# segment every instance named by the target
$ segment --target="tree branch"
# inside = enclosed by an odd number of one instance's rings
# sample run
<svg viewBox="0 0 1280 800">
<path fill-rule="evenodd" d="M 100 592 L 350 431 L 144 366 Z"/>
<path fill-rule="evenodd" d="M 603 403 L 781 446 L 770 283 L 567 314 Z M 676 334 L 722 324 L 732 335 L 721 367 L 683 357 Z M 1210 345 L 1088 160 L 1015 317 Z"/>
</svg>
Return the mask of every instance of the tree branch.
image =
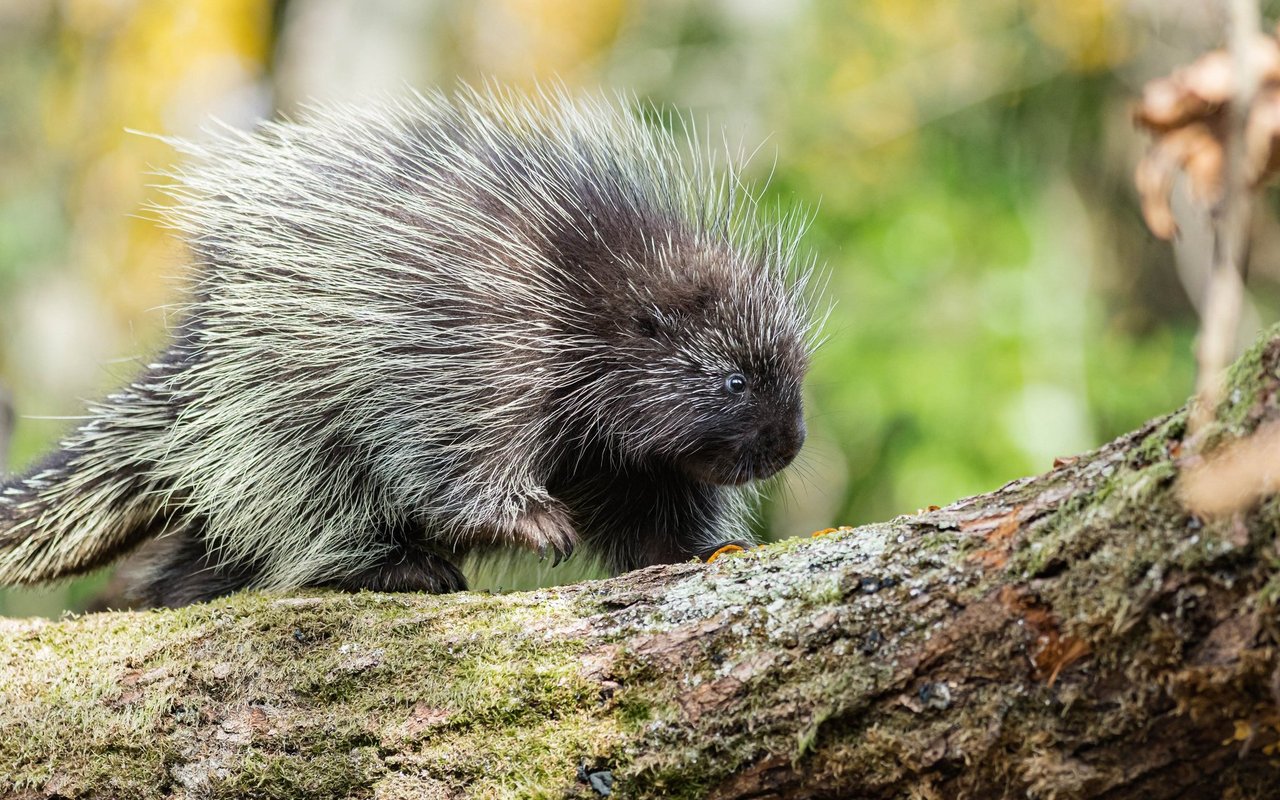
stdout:
<svg viewBox="0 0 1280 800">
<path fill-rule="evenodd" d="M 714 562 L 646 569 L 607 581 L 512 595 L 248 594 L 176 611 L 98 614 L 61 621 L 6 621 L 0 633 L 0 794 L 22 797 L 592 797 L 609 788 L 619 797 L 759 798 L 828 797 L 1242 798 L 1274 796 L 1280 716 L 1278 501 L 1274 496 L 1213 518 L 1194 517 L 1179 503 L 1176 478 L 1187 466 L 1181 447 L 1188 420 L 1184 409 L 1040 476 L 928 513 L 765 548 Z M 1273 333 L 1236 364 L 1229 394 L 1201 439 L 1209 452 L 1229 446 L 1280 415 L 1280 333 Z"/>
</svg>

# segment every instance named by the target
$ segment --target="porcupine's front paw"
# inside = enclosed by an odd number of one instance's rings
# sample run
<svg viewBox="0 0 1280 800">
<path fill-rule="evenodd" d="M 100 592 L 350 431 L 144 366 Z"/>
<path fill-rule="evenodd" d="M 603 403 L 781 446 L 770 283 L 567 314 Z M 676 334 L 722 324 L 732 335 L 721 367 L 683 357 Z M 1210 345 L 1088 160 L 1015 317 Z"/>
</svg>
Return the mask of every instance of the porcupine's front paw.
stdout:
<svg viewBox="0 0 1280 800">
<path fill-rule="evenodd" d="M 579 541 L 577 533 L 573 526 L 568 509 L 561 503 L 552 498 L 537 501 L 531 501 L 514 523 L 514 532 L 519 543 L 535 551 L 544 559 L 550 553 L 554 553 L 553 567 L 570 558 Z"/>
</svg>

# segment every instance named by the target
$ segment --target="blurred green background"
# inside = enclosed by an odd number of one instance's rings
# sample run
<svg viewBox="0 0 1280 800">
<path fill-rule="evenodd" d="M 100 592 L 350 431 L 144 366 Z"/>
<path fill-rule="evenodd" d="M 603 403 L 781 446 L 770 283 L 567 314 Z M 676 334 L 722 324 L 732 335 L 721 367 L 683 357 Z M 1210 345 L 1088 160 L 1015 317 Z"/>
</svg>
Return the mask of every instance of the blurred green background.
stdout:
<svg viewBox="0 0 1280 800">
<path fill-rule="evenodd" d="M 1048 469 L 1054 457 L 1089 449 L 1182 402 L 1193 386 L 1192 343 L 1209 237 L 1191 225 L 1177 246 L 1152 239 L 1140 220 L 1130 178 L 1144 142 L 1130 124 L 1130 104 L 1142 83 L 1220 42 L 1222 23 L 1214 4 L 1196 0 L 1042 0 L 863 0 L 859 2 L 612 0 L 6 0 L 0 6 L 0 385 L 11 392 L 20 415 L 10 465 L 16 471 L 54 443 L 84 400 L 128 379 L 139 361 L 160 344 L 183 268 L 182 246 L 139 213 L 158 196 L 149 173 L 175 164 L 168 146 L 126 129 L 197 138 L 210 116 L 241 126 L 313 99 L 347 101 L 489 77 L 523 85 L 553 77 L 583 88 L 614 87 L 690 113 L 735 142 L 766 144 L 750 170 L 782 205 L 818 208 L 807 243 L 832 274 L 828 290 L 837 305 L 809 384 L 811 445 L 763 511 L 762 529 L 773 538 L 882 519 L 996 487 L 1007 480 Z M 1276 315 L 1280 232 L 1269 217 L 1258 222 L 1246 338 Z M 47 614 L 82 607 L 107 579 L 101 576 L 49 590 L 0 592 L 0 614 Z M 472 571 L 478 585 L 499 589 L 576 578 L 581 572 L 522 564 Z"/>
</svg>

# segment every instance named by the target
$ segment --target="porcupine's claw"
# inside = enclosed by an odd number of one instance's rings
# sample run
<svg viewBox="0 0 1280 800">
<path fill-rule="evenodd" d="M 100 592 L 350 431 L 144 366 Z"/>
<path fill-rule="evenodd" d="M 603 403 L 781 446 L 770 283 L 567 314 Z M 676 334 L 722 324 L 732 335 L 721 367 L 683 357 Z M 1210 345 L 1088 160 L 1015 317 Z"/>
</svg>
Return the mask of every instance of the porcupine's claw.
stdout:
<svg viewBox="0 0 1280 800">
<path fill-rule="evenodd" d="M 549 554 L 553 556 L 553 567 L 567 560 L 572 554 L 578 542 L 578 536 L 574 529 L 567 509 L 557 501 L 550 499 L 541 502 L 531 503 L 517 520 L 514 527 L 517 540 L 537 552 L 541 560 L 545 560 Z"/>
<path fill-rule="evenodd" d="M 553 567 L 558 566 L 562 563 L 567 561 L 572 555 L 575 548 L 576 541 L 568 541 L 563 549 L 557 548 L 555 552 L 555 556 L 553 562 Z"/>
<path fill-rule="evenodd" d="M 563 543 L 559 546 L 554 546 L 544 543 L 537 548 L 540 561 L 545 561 L 550 553 L 553 557 L 553 561 L 552 566 L 555 567 L 568 560 L 572 555 L 575 545 L 573 541 Z"/>
<path fill-rule="evenodd" d="M 552 566 L 554 567 L 568 560 L 572 555 L 574 547 L 571 542 L 565 550 L 557 547 L 553 549 L 550 545 L 544 544 L 538 548 L 539 560 L 544 562 L 549 554 L 553 554 L 553 561 Z"/>
</svg>

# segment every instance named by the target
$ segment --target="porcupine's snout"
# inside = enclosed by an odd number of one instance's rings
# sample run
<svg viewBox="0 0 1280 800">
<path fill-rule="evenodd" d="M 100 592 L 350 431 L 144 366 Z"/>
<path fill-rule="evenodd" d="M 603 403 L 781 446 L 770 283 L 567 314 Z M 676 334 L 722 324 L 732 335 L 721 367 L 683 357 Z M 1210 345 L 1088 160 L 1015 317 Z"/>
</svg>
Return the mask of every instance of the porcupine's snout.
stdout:
<svg viewBox="0 0 1280 800">
<path fill-rule="evenodd" d="M 695 478 L 712 484 L 736 486 L 770 477 L 789 465 L 796 457 L 803 446 L 807 433 L 802 414 L 798 406 L 780 414 L 771 414 L 731 436 L 707 442 L 707 446 L 686 457 L 683 467 Z"/>
<path fill-rule="evenodd" d="M 798 455 L 806 439 L 807 431 L 802 413 L 797 412 L 792 419 L 770 423 L 763 426 L 756 440 L 756 461 L 759 465 L 755 479 L 765 478 L 788 466 Z"/>
<path fill-rule="evenodd" d="M 791 413 L 782 414 L 764 421 L 759 425 L 753 437 L 744 438 L 742 446 L 734 459 L 736 463 L 730 483 L 739 484 L 770 477 L 789 465 L 799 453 L 804 443 L 807 432 L 802 413 L 798 408 Z"/>
</svg>

